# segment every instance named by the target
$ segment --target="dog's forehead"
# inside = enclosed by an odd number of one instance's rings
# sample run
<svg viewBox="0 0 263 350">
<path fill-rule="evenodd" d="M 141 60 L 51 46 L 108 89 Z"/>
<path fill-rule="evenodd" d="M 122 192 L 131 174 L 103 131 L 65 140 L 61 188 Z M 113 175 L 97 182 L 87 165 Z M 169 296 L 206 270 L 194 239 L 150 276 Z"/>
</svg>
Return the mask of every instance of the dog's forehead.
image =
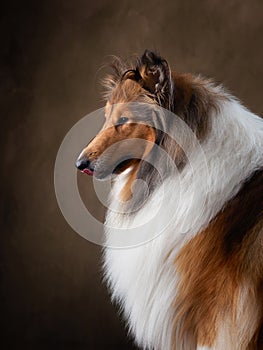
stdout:
<svg viewBox="0 0 263 350">
<path fill-rule="evenodd" d="M 115 119 L 120 117 L 118 116 L 124 115 L 127 117 L 131 117 L 132 115 L 131 109 L 129 107 L 129 103 L 120 103 L 112 104 L 108 101 L 106 104 L 105 109 L 105 115 L 106 119 Z"/>
<path fill-rule="evenodd" d="M 139 83 L 131 79 L 126 79 L 126 80 L 119 82 L 115 88 L 112 92 L 109 102 L 113 104 L 119 103 L 135 101 L 139 96 L 145 92 L 145 91 Z"/>
<path fill-rule="evenodd" d="M 146 104 L 153 105 L 154 101 L 148 94 L 146 90 L 139 84 L 131 79 L 128 79 L 119 83 L 112 92 L 110 97 L 106 104 L 105 109 L 105 114 L 106 118 L 114 118 L 122 114 L 128 117 L 134 116 L 134 110 L 138 111 L 142 107 L 139 107 Z"/>
</svg>

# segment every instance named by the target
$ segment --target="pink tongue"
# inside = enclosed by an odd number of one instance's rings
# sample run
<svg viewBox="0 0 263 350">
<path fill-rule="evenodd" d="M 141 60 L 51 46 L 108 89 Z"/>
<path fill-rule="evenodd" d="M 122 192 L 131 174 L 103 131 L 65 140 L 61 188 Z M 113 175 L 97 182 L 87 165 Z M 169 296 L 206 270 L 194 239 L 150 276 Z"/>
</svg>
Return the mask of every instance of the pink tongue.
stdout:
<svg viewBox="0 0 263 350">
<path fill-rule="evenodd" d="M 93 175 L 93 171 L 87 168 L 86 167 L 83 171 L 82 169 L 82 172 L 88 175 L 92 176 Z"/>
</svg>

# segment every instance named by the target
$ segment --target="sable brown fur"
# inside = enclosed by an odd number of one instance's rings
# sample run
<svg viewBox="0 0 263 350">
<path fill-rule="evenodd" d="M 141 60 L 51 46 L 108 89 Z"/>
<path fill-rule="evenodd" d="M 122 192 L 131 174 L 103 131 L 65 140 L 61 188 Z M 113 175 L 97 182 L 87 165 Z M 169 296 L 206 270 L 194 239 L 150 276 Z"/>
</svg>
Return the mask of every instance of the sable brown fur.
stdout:
<svg viewBox="0 0 263 350">
<path fill-rule="evenodd" d="M 180 333 L 181 339 L 186 334 L 191 335 L 200 345 L 212 346 L 217 334 L 216 326 L 220 317 L 224 317 L 224 313 L 234 320 L 236 316 L 239 301 L 238 297 L 242 287 L 248 285 L 250 289 L 251 298 L 258 301 L 258 315 L 253 316 L 262 318 L 263 287 L 263 239 L 262 235 L 263 215 L 262 207 L 263 201 L 263 170 L 256 172 L 243 186 L 241 190 L 212 221 L 208 227 L 197 235 L 182 248 L 175 262 L 175 266 L 180 276 L 179 289 L 175 306 L 177 314 L 174 328 L 178 327 L 178 319 L 180 329 L 175 331 Z M 262 320 L 261 325 L 254 335 L 253 339 L 246 349 L 262 349 L 262 339 L 257 339 L 262 325 Z"/>
</svg>

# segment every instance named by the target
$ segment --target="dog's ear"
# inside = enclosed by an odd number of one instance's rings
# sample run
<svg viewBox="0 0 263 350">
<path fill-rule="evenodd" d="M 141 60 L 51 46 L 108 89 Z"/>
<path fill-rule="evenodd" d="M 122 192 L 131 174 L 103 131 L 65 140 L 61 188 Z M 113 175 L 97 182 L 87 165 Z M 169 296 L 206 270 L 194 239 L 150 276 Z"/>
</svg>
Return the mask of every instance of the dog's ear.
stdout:
<svg viewBox="0 0 263 350">
<path fill-rule="evenodd" d="M 163 58 L 152 51 L 146 50 L 142 56 L 140 61 L 140 65 L 138 68 L 141 78 L 141 82 L 144 88 L 150 92 L 150 93 L 154 94 L 157 100 L 162 106 L 167 108 L 167 102 L 171 100 L 172 94 L 173 84 L 171 76 L 171 71 L 168 62 Z"/>
</svg>

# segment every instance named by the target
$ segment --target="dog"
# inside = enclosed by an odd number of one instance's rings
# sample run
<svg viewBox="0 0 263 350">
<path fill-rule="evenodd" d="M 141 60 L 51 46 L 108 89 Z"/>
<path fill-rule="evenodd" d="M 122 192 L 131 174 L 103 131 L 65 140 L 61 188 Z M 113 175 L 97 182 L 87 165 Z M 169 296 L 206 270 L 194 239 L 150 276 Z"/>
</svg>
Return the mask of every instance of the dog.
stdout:
<svg viewBox="0 0 263 350">
<path fill-rule="evenodd" d="M 242 350 L 263 349 L 263 161 L 263 120 L 248 110 L 234 97 L 221 86 L 201 77 L 172 71 L 167 61 L 157 53 L 148 50 L 131 65 L 116 59 L 113 65 L 113 73 L 106 77 L 104 84 L 106 88 L 105 124 L 96 137 L 82 151 L 76 163 L 78 170 L 102 180 L 112 177 L 111 205 L 106 216 L 105 227 L 105 246 L 103 255 L 105 276 L 113 298 L 119 305 L 137 345 L 143 349 L 166 350 Z"/>
</svg>

